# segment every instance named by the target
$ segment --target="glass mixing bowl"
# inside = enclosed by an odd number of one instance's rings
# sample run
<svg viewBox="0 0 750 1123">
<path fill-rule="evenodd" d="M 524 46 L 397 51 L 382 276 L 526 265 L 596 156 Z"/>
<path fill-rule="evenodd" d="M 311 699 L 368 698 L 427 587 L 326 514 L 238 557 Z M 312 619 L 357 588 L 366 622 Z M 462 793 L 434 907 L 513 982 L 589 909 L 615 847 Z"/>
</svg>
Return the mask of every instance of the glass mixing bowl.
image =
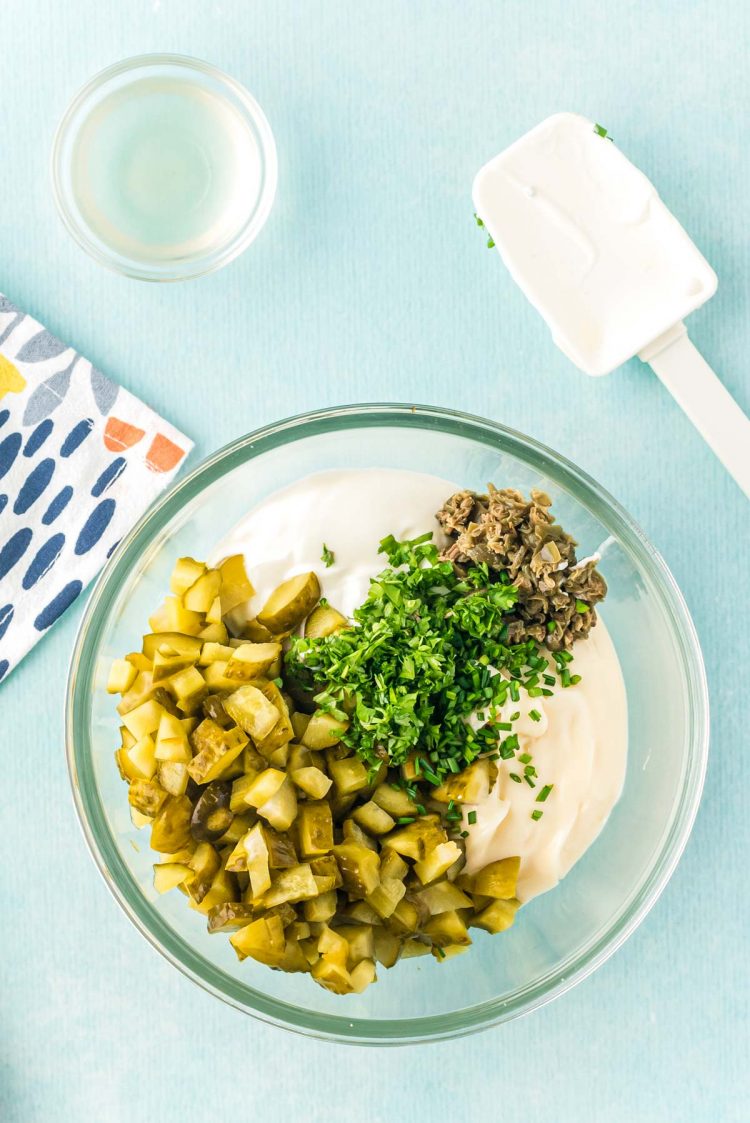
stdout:
<svg viewBox="0 0 750 1123">
<path fill-rule="evenodd" d="M 92 854 L 116 899 L 147 939 L 186 975 L 223 1000 L 267 1022 L 310 1035 L 356 1043 L 390 1044 L 450 1038 L 516 1017 L 562 993 L 603 963 L 643 919 L 665 886 L 686 843 L 700 797 L 708 746 L 707 690 L 700 649 L 686 606 L 667 568 L 632 520 L 604 490 L 568 461 L 533 440 L 485 420 L 435 408 L 369 404 L 322 411 L 274 424 L 234 442 L 208 459 L 152 508 L 116 551 L 91 595 L 76 643 L 68 688 L 67 745 L 75 802 Z M 629 699 L 630 745 L 625 790 L 598 840 L 557 888 L 525 905 L 514 928 L 496 938 L 479 931 L 469 952 L 442 964 L 429 957 L 405 960 L 390 971 L 381 969 L 378 983 L 360 995 L 336 997 L 317 986 L 306 976 L 277 973 L 249 959 L 239 964 L 225 935 L 208 936 L 204 916 L 188 908 L 181 893 L 158 896 L 152 886 L 152 854 L 145 835 L 131 825 L 126 792 L 112 757 L 119 740 L 115 700 L 104 692 L 111 659 L 138 648 L 149 614 L 164 595 L 174 561 L 186 553 L 201 559 L 248 509 L 276 489 L 321 469 L 388 467 L 431 473 L 482 490 L 487 482 L 549 492 L 559 521 L 579 540 L 582 555 L 600 550 L 609 593 L 602 613 L 619 654 Z"/>
</svg>

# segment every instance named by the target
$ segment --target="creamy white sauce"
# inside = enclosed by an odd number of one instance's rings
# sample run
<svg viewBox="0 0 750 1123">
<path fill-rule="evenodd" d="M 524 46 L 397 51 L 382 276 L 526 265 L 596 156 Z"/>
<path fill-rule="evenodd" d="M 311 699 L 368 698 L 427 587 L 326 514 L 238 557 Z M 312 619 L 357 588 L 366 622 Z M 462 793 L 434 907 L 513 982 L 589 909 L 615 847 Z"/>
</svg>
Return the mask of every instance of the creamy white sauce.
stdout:
<svg viewBox="0 0 750 1123">
<path fill-rule="evenodd" d="M 607 373 L 640 351 L 709 298 L 716 289 L 716 275 L 661 199 L 652 183 L 610 141 L 596 134 L 593 122 L 575 114 L 561 113 L 547 119 L 485 165 L 474 179 L 473 201 L 514 279 L 547 322 L 557 345 L 583 370 L 594 375 Z"/>
<path fill-rule="evenodd" d="M 523 690 L 520 703 L 508 702 L 502 720 L 518 709 L 522 716 L 513 725 L 523 749 L 531 754 L 538 776 L 536 789 L 510 780 L 510 772 L 523 773 L 518 761 L 499 761 L 498 781 L 486 800 L 475 806 L 477 817 L 466 841 L 469 872 L 502 857 L 521 855 L 518 895 L 523 901 L 554 886 L 583 854 L 603 826 L 623 787 L 627 753 L 627 710 L 624 683 L 613 644 L 601 620 L 587 638 L 575 645 L 573 669 L 583 680 L 574 687 L 556 689 L 552 697 L 529 699 Z M 288 577 L 313 569 L 319 576 L 323 594 L 333 606 L 348 615 L 366 598 L 371 578 L 384 568 L 385 558 L 377 553 L 380 540 L 390 534 L 404 540 L 432 530 L 438 544 L 444 540 L 434 514 L 458 485 L 433 476 L 395 470 L 371 470 L 318 473 L 278 492 L 250 511 L 216 548 L 209 559 L 212 566 L 231 554 L 242 553 L 255 593 L 243 614 L 254 616 L 277 585 Z M 334 554 L 335 563 L 328 569 L 320 561 L 324 542 Z M 555 785 L 545 804 L 534 802 L 543 784 Z M 545 812 L 539 821 L 530 819 L 535 807 Z M 541 714 L 538 723 L 528 715 L 531 709 Z"/>
</svg>

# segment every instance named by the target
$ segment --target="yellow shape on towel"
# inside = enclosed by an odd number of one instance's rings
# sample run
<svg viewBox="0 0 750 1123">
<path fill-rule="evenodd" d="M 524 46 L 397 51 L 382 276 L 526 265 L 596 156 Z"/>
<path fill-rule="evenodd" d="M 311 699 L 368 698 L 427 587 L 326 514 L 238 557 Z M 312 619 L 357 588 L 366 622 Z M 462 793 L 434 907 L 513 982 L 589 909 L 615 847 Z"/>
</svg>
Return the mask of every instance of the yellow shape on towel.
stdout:
<svg viewBox="0 0 750 1123">
<path fill-rule="evenodd" d="M 4 356 L 0 353 L 0 401 L 8 392 L 17 393 L 22 392 L 26 386 L 26 381 L 14 365 Z"/>
</svg>

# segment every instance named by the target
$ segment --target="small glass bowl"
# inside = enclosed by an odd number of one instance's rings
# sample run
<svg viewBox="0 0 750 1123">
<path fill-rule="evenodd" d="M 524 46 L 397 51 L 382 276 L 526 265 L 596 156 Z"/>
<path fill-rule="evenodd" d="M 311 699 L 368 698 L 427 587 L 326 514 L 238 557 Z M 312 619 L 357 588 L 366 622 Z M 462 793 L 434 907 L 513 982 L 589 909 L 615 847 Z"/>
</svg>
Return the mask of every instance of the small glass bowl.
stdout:
<svg viewBox="0 0 750 1123">
<path fill-rule="evenodd" d="M 453 1038 L 531 1011 L 570 988 L 602 964 L 640 923 L 662 892 L 685 846 L 700 799 L 708 752 L 708 702 L 701 652 L 686 606 L 665 564 L 635 524 L 610 495 L 573 464 L 526 436 L 479 418 L 430 407 L 367 405 L 324 410 L 277 423 L 237 440 L 212 456 L 153 506 L 115 552 L 90 597 L 73 655 L 67 698 L 67 749 L 75 802 L 91 852 L 114 896 L 145 937 L 189 978 L 232 1005 L 267 1022 L 310 1035 L 351 1043 L 384 1045 Z M 111 660 L 139 647 L 148 616 L 163 598 L 175 560 L 184 555 L 203 558 L 249 508 L 274 491 L 319 470 L 393 467 L 430 473 L 482 491 L 489 481 L 526 491 L 536 486 L 551 495 L 556 515 L 587 555 L 602 547 L 602 569 L 610 589 L 601 613 L 618 652 L 627 689 L 630 731 L 628 766 L 623 794 L 599 837 L 558 887 L 524 905 L 513 928 L 497 937 L 473 930 L 474 945 L 463 955 L 440 964 L 429 956 L 401 961 L 361 995 L 335 997 L 304 975 L 285 975 L 248 959 L 239 964 L 227 937 L 207 934 L 205 917 L 189 908 L 181 893 L 158 895 L 152 885 L 154 854 L 130 821 L 127 794 L 112 757 L 120 741 L 115 700 L 105 692 Z"/>
<path fill-rule="evenodd" d="M 67 109 L 56 131 L 51 156 L 51 173 L 54 196 L 58 211 L 68 231 L 79 245 L 99 263 L 126 276 L 149 281 L 173 281 L 191 279 L 221 268 L 245 250 L 256 237 L 269 215 L 276 193 L 278 170 L 275 142 L 270 126 L 259 104 L 241 84 L 211 64 L 189 57 L 171 54 L 151 54 L 126 59 L 105 69 L 91 79 L 77 94 Z M 246 130 L 247 140 L 256 148 L 257 170 L 257 189 L 248 191 L 245 210 L 231 226 L 219 227 L 215 240 L 188 252 L 143 255 L 129 254 L 104 239 L 87 219 L 76 192 L 74 167 L 82 132 L 103 100 L 143 80 L 177 80 L 199 95 L 209 95 L 227 107 L 236 123 Z"/>
</svg>

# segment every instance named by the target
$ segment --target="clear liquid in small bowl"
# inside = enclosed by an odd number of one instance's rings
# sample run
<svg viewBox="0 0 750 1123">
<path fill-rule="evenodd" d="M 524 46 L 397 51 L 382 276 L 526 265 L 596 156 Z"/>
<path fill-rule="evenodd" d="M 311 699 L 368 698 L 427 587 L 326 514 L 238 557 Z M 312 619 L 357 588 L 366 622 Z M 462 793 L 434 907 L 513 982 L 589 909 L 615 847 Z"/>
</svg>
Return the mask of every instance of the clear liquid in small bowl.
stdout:
<svg viewBox="0 0 750 1123">
<path fill-rule="evenodd" d="M 263 186 L 263 156 L 256 134 L 234 105 L 227 99 L 183 76 L 145 76 L 104 94 L 83 123 L 75 140 L 71 164 L 71 186 L 81 217 L 95 236 L 116 253 L 145 262 L 178 261 L 197 257 L 234 239 L 255 207 Z"/>
</svg>

